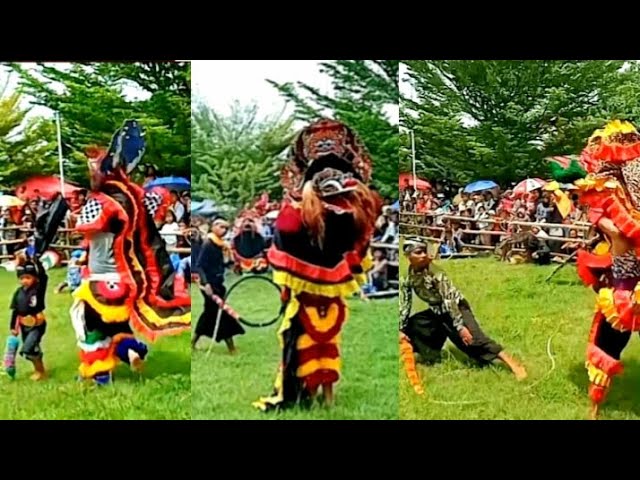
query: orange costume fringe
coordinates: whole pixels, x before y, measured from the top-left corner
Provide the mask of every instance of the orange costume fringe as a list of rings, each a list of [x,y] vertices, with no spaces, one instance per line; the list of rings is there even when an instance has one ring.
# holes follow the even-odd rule
[[[580,202],[588,207],[589,221],[595,225],[605,239],[592,251],[580,250],[577,257],[578,274],[585,284],[593,287],[597,294],[595,311],[586,352],[586,367],[590,384],[589,395],[595,405],[603,402],[611,386],[613,377],[624,372],[620,356],[633,331],[640,331],[640,316],[634,313],[634,307],[640,298],[640,254],[640,214],[638,202],[640,198],[635,168],[640,166],[640,135],[632,125],[626,122],[613,121],[602,130],[595,131],[581,157],[586,159],[588,176],[575,182],[579,189]],[[610,248],[614,241],[623,241],[632,248],[623,255],[612,256]],[[610,238],[598,225],[604,222],[614,225],[616,238]]]

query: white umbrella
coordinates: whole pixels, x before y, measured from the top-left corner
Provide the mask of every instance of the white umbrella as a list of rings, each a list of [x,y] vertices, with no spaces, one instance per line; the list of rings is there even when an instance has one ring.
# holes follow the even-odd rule
[[[547,183],[543,180],[538,178],[529,178],[522,181],[512,190],[515,195],[521,195],[544,187]]]

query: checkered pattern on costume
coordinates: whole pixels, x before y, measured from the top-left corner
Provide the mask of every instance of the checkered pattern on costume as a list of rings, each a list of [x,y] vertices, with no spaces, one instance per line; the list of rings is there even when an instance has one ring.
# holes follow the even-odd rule
[[[98,220],[102,212],[102,206],[96,199],[90,198],[83,207],[80,213],[78,220],[78,225],[87,224],[93,223]]]
[[[154,217],[158,209],[161,205],[163,200],[161,195],[155,192],[146,192],[143,201],[146,209],[151,216]]]

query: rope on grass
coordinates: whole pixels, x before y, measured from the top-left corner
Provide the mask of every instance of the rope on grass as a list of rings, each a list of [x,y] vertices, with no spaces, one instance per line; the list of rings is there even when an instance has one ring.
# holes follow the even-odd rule
[[[548,378],[551,373],[556,369],[556,361],[551,348],[552,344],[552,340],[559,331],[562,325],[559,325],[555,332],[547,339],[546,352],[549,359],[550,359],[551,365],[550,369],[539,379],[528,386],[523,390],[528,391],[538,385],[543,381]],[[428,398],[426,400],[430,403],[442,405],[467,405],[488,403],[490,401],[494,401],[495,397],[489,400],[473,400],[451,401],[446,401]],[[499,398],[510,398],[515,396],[515,394],[510,394]]]

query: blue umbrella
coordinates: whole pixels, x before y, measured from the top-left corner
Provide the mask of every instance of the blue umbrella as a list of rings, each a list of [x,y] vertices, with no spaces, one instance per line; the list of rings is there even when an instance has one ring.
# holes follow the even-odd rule
[[[487,180],[481,180],[479,181],[473,182],[467,185],[464,190],[465,193],[471,193],[486,190],[492,189],[498,186],[495,182]]]
[[[145,185],[146,190],[147,189],[155,187],[163,187],[168,189],[179,190],[186,190],[190,188],[190,183],[187,179],[179,177],[171,176],[165,177],[157,178]]]
[[[391,205],[392,210],[395,211],[399,211],[400,207],[399,200],[396,201],[396,202]]]

